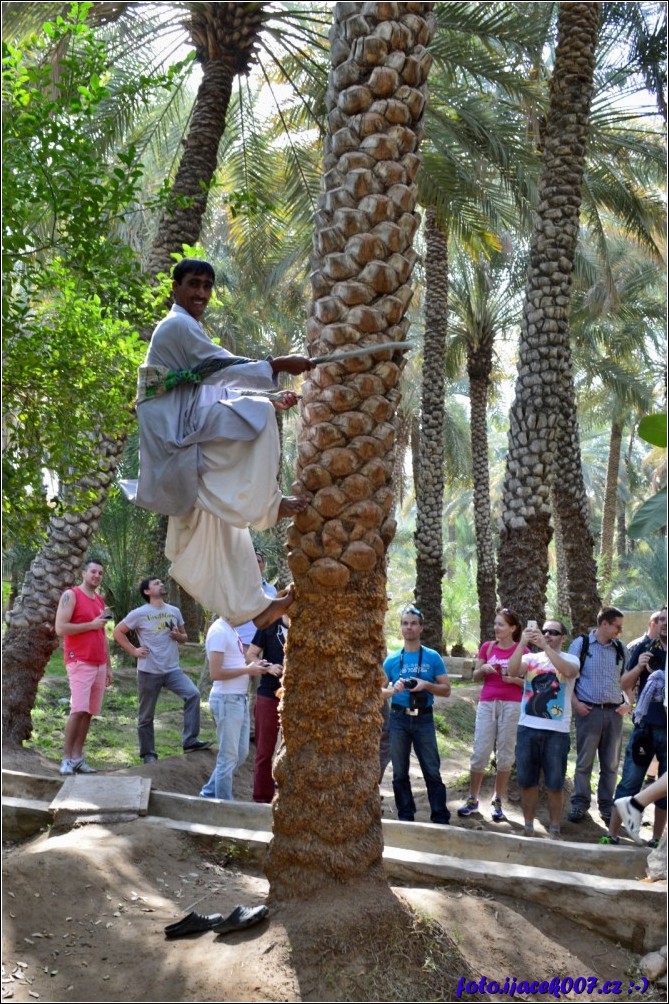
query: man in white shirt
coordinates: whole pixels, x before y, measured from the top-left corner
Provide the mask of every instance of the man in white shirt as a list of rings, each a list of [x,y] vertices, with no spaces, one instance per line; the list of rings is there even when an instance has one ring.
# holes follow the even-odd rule
[[[542,629],[526,628],[508,664],[509,675],[525,677],[516,745],[516,767],[525,824],[525,835],[534,836],[534,822],[538,800],[540,771],[543,770],[547,793],[549,816],[549,836],[559,839],[563,807],[563,795],[570,741],[571,701],[575,681],[579,674],[579,658],[561,651],[567,636],[566,626],[560,621],[548,619]],[[528,644],[536,647],[541,651],[522,654]]]
[[[241,639],[233,627],[224,618],[218,618],[207,632],[206,649],[212,686],[209,699],[209,705],[216,723],[218,750],[216,765],[209,779],[200,791],[200,797],[232,800],[232,784],[235,771],[246,760],[249,750],[249,729],[250,725],[248,691],[249,679],[270,671],[269,664],[264,660],[247,664]]]

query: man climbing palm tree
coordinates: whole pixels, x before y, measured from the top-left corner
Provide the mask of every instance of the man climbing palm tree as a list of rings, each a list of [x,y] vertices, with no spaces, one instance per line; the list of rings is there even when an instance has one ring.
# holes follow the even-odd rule
[[[154,331],[144,365],[140,368],[137,411],[140,433],[140,474],[136,500],[139,505],[170,516],[165,554],[173,561],[169,574],[206,608],[214,611],[235,625],[252,619],[261,629],[279,618],[292,601],[292,590],[285,596],[270,601],[264,592],[248,524],[264,529],[307,508],[305,497],[282,497],[278,483],[279,441],[271,407],[286,411],[299,400],[291,390],[278,394],[271,401],[265,396],[243,396],[243,388],[259,392],[276,390],[278,373],[300,374],[313,367],[308,357],[297,355],[259,361],[236,357],[212,344],[199,322],[212,294],[215,277],[211,264],[195,259],[185,259],[174,268],[172,289],[175,305]]]

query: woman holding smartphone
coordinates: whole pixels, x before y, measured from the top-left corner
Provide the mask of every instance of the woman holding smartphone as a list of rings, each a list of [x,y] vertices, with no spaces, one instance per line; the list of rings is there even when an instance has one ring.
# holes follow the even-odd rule
[[[460,817],[468,816],[479,810],[479,793],[492,750],[496,749],[497,770],[491,808],[491,819],[497,822],[504,818],[502,799],[506,796],[511,769],[514,761],[516,736],[522,697],[522,681],[508,675],[508,663],[520,640],[523,625],[515,611],[499,607],[494,622],[495,640],[483,644],[479,650],[473,675],[474,681],[483,683],[477,710],[473,749],[470,766],[470,793],[465,802],[457,811]]]

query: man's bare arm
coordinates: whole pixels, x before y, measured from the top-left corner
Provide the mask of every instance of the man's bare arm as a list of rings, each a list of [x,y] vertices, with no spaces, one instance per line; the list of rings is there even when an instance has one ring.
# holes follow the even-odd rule
[[[58,637],[69,636],[105,628],[106,622],[105,618],[99,616],[94,621],[81,623],[72,623],[70,619],[74,612],[76,604],[76,596],[72,590],[66,590],[61,597],[58,606],[55,621],[55,631]]]

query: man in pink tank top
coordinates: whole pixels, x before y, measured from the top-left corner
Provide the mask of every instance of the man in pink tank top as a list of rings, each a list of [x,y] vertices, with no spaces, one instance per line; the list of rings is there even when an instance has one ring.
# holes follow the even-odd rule
[[[86,762],[83,749],[93,715],[100,713],[105,689],[112,681],[110,654],[105,632],[105,624],[110,615],[106,613],[105,603],[97,591],[103,576],[103,565],[95,559],[85,563],[82,585],[67,590],[62,594],[56,614],[55,627],[56,634],[63,639],[64,657],[71,694],[71,708],[65,731],[64,754],[59,773],[65,775],[96,773]]]

